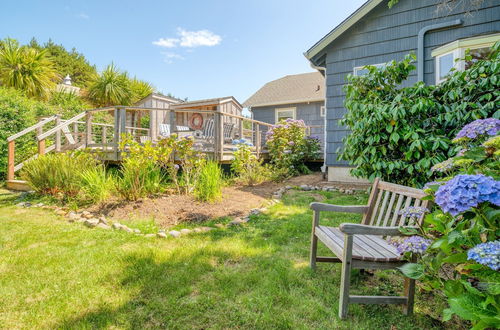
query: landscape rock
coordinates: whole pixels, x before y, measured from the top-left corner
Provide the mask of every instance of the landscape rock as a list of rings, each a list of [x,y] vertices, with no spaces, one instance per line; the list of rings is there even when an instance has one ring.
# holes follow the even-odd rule
[[[113,223],[112,226],[113,229],[120,229],[122,225],[120,223],[116,222],[117,223]]]
[[[311,190],[310,186],[306,185],[301,185],[300,188],[302,190],[307,191]]]
[[[155,235],[159,238],[166,238],[168,237],[166,233],[162,231],[159,232]]]
[[[288,190],[293,189],[293,187],[289,185],[285,186],[285,190],[286,189]]]
[[[105,217],[103,216],[101,216],[97,219],[99,219],[99,222],[104,224],[108,225],[108,223]]]
[[[99,220],[94,218],[90,218],[92,219],[88,219],[84,221],[84,225],[90,228],[96,227],[99,223]]]
[[[61,209],[58,210],[57,211],[56,209],[55,214],[60,216],[64,216],[68,213],[67,212]]]
[[[185,228],[183,229],[181,229],[180,232],[181,234],[186,235],[192,233],[192,230]]]
[[[176,230],[173,230],[169,232],[169,235],[173,237],[177,238],[181,236],[181,232],[180,232]]]
[[[125,225],[121,225],[121,227],[119,229],[126,232],[133,232],[133,230],[127,226]]]
[[[222,228],[221,229],[226,227],[224,226],[226,225],[222,224],[218,223],[218,224],[213,225],[218,228]]]
[[[82,214],[82,218],[83,217],[87,219],[89,219],[94,218],[93,214],[89,213],[87,214]]]
[[[339,190],[340,193],[345,193],[345,189],[341,188]]]
[[[96,227],[99,228],[108,230],[111,229],[111,226],[108,225],[103,223],[98,223]],[[89,221],[88,219],[87,221]]]
[[[208,232],[216,228],[210,227],[202,227],[200,228],[202,232]]]

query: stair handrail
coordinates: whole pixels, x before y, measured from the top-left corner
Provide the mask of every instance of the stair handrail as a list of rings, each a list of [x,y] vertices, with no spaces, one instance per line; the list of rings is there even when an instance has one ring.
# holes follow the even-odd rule
[[[45,139],[63,128],[81,119],[81,118],[85,117],[86,113],[87,112],[83,112],[65,121],[51,129],[36,137],[40,141]]]
[[[49,117],[48,117],[40,121],[36,124],[29,127],[7,138],[7,141],[10,142],[28,133],[37,129],[54,120],[57,119],[58,115],[54,115]]]

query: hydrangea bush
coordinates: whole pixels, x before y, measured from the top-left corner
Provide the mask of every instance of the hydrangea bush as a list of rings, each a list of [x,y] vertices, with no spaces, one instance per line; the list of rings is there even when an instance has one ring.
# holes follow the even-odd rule
[[[417,263],[412,263],[401,269],[408,277],[419,279],[422,288],[435,292],[442,292],[447,298],[450,307],[443,311],[443,320],[449,320],[454,314],[463,319],[470,321],[475,329],[500,328],[500,242],[498,238],[500,234],[500,161],[499,154],[500,146],[499,133],[500,121],[490,118],[471,122],[459,131],[453,142],[461,147],[462,152],[446,161],[448,169],[439,173],[448,176],[426,184],[424,188],[436,205],[435,211],[427,215],[419,232],[420,238],[410,238],[406,244],[400,243],[397,248],[403,252],[416,250],[422,254]]]
[[[305,165],[305,161],[318,158],[320,148],[320,143],[318,138],[313,136],[307,136],[306,131],[306,126],[303,120],[286,119],[271,127],[266,133],[266,144],[268,148],[271,159],[271,163],[273,167],[273,171],[280,179],[304,173],[310,172]]]

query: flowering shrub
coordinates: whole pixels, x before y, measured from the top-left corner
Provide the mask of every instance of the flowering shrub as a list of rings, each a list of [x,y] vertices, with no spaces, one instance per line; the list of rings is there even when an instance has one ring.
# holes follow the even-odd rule
[[[262,165],[263,160],[259,160],[253,152],[253,147],[244,141],[238,141],[235,148],[234,154],[234,159],[231,165],[231,169],[237,177],[236,181],[240,182],[247,185],[253,185],[261,183],[269,178],[269,169]]]
[[[491,136],[499,133],[497,120],[486,119],[472,122],[459,131],[454,141],[463,150],[458,155],[446,161],[449,166],[443,173],[447,176],[437,181],[427,183],[424,189],[439,207],[432,213],[427,215],[419,232],[421,245],[413,241],[399,247],[402,252],[414,249],[423,254],[417,263],[410,263],[400,269],[408,277],[420,279],[422,288],[430,291],[443,293],[447,297],[449,308],[443,311],[443,320],[448,320],[454,315],[471,322],[475,329],[500,328],[500,276],[498,272],[500,265],[500,243],[498,239],[500,218],[500,165],[498,156],[499,146],[499,136]]]
[[[400,241],[393,241],[392,243],[397,249],[400,254],[410,253],[421,254],[425,252],[430,245],[432,241],[430,239],[426,239],[420,236],[415,235],[404,239]]]
[[[266,143],[269,150],[272,165],[275,169],[274,172],[279,174],[280,178],[283,178],[309,172],[304,163],[304,161],[317,158],[320,148],[319,138],[306,135],[306,126],[303,120],[286,119],[271,127],[266,133]]]
[[[460,150],[459,146],[452,145],[451,140],[456,136],[460,139],[465,137],[470,138],[486,133],[490,136],[498,134],[498,119],[481,119],[499,115],[498,110],[500,79],[500,41],[493,46],[489,59],[476,61],[467,70],[450,72],[447,80],[438,85],[427,85],[422,82],[406,87],[400,86],[414,71],[414,56],[408,56],[403,61],[390,63],[383,68],[369,67],[369,73],[362,76],[350,76],[345,87],[346,95],[345,106],[348,111],[341,122],[352,132],[344,138],[344,149],[339,151],[341,159],[349,161],[355,167],[350,171],[354,176],[372,179],[379,177],[385,180],[402,184],[421,187],[439,172],[445,173],[453,171],[452,164],[442,162],[455,155]],[[471,122],[480,118],[478,122]]]

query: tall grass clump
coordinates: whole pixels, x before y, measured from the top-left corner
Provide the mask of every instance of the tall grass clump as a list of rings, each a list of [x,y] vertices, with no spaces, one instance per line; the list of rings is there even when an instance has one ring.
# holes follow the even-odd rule
[[[77,197],[81,189],[81,173],[90,168],[95,168],[98,162],[88,154],[80,153],[59,153],[57,154],[50,154],[41,156],[25,163],[21,176],[35,191],[42,194],[51,195],[57,198],[66,200]]]
[[[222,172],[220,167],[217,163],[213,161],[209,161],[201,167],[198,179],[196,182],[195,187],[194,194],[197,199],[202,201],[215,202],[221,200],[222,196],[222,189],[223,181]]]
[[[139,199],[163,191],[164,176],[161,171],[161,168],[155,164],[155,162],[146,158],[142,158],[128,157],[122,162],[121,171],[121,177],[117,179],[117,191],[122,197],[128,200],[135,201]]]
[[[106,168],[102,165],[94,167],[84,170],[81,174],[81,189],[83,193],[86,200],[92,203],[101,203],[111,197],[116,188],[115,183],[114,177],[106,172]]]
[[[252,147],[240,142],[235,148],[237,149],[233,152],[234,159],[231,165],[231,169],[236,176],[235,180],[239,183],[252,186],[263,182],[269,179],[271,175],[269,169],[262,164],[263,160],[259,159],[252,151]]]

